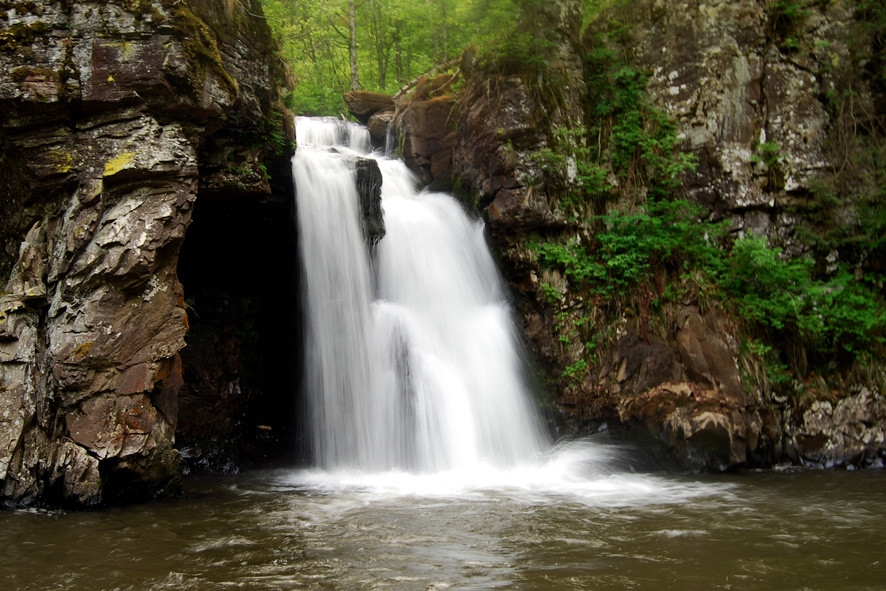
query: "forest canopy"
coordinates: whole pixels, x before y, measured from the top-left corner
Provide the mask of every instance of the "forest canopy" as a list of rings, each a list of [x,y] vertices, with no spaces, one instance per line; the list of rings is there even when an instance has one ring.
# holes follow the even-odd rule
[[[356,87],[363,89],[394,94],[405,83],[435,67],[455,59],[468,44],[485,43],[504,36],[515,28],[520,13],[518,0],[261,0],[268,20],[281,46],[281,55],[293,68],[296,78],[296,87],[287,100],[291,109],[300,114],[317,115],[339,114],[345,109],[341,94]],[[355,50],[352,62],[350,52],[352,44]]]

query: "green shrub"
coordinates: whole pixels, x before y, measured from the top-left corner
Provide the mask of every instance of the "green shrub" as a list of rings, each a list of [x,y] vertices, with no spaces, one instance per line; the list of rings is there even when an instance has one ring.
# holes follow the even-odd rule
[[[749,237],[737,242],[729,255],[724,261],[717,278],[725,298],[733,304],[738,315],[752,327],[770,336],[775,332],[796,332],[810,350],[829,354],[846,353],[853,354],[885,341],[886,315],[882,296],[844,270],[825,280],[814,279],[812,260],[783,259],[780,249],[772,249],[764,238]]]
[[[681,274],[700,268],[710,271],[715,267],[718,253],[713,243],[724,231],[724,226],[715,224],[700,224],[697,218],[702,209],[685,201],[663,202],[651,201],[645,210],[630,214],[615,212],[595,218],[601,228],[594,236],[592,243],[586,247],[575,238],[563,244],[549,242],[534,242],[529,245],[538,255],[543,265],[560,269],[578,286],[591,292],[609,297],[630,293],[640,283],[651,279],[656,269],[667,269]]]

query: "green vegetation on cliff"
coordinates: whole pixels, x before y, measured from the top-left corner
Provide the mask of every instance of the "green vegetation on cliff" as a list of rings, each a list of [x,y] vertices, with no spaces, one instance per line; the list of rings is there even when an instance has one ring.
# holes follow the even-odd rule
[[[647,73],[631,64],[629,27],[609,13],[585,33],[589,96],[586,126],[555,131],[548,148],[538,152],[534,160],[571,223],[583,231],[537,236],[528,243],[544,269],[561,273],[568,281],[567,291],[545,284],[541,290],[551,302],[561,298],[574,313],[608,323],[633,309],[644,335],[663,304],[692,302],[728,310],[743,328],[744,352],[763,359],[772,386],[787,388],[794,379],[803,381],[812,371],[838,373],[881,356],[886,342],[886,300],[884,296],[884,206],[886,158],[882,89],[886,12],[879,3],[860,1],[857,8],[856,65],[856,74],[827,99],[834,122],[830,154],[835,165],[812,182],[813,191],[784,207],[797,218],[794,236],[805,247],[789,255],[774,236],[767,238],[736,229],[729,220],[714,221],[711,212],[684,199],[684,176],[695,169],[696,157],[685,150],[675,122],[646,98]],[[810,2],[773,2],[769,8],[771,35],[781,51],[797,50]],[[768,172],[768,192],[784,191],[781,148],[773,140],[757,144],[751,163],[757,162]],[[563,377],[575,382],[589,365],[574,363],[565,368]],[[859,98],[869,86],[881,97],[873,106]],[[600,334],[584,346],[585,358],[595,357]]]

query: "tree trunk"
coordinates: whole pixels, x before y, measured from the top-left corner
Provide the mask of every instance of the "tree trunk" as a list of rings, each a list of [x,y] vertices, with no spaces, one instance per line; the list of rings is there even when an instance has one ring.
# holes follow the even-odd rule
[[[449,61],[448,48],[447,20],[446,7],[446,0],[440,0],[441,14],[441,23],[442,31],[441,29],[442,43],[442,62],[445,63]]]
[[[372,18],[373,30],[377,69],[377,77],[379,89],[383,91],[386,85],[387,63],[387,55],[389,51],[386,41],[384,16],[381,11],[381,5],[377,2],[370,2]]]
[[[360,86],[358,74],[357,61],[356,19],[356,0],[349,0],[348,9],[349,37],[349,53],[351,81],[351,90],[359,90]]]

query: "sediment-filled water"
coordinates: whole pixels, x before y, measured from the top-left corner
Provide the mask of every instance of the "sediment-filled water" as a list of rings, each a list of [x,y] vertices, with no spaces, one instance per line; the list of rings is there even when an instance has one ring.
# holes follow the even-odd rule
[[[386,589],[408,591],[435,589],[594,590],[756,591],[765,590],[864,591],[883,590],[886,577],[886,472],[794,471],[696,477],[601,471],[572,492],[566,483],[461,486],[426,474],[342,480],[323,472],[259,472],[241,476],[187,479],[185,498],[80,513],[0,512],[0,585],[7,590],[281,590],[293,589],[351,591]]]

